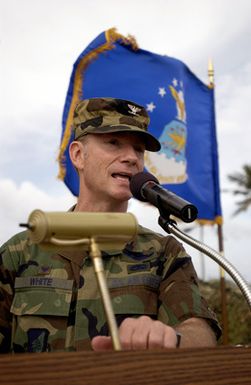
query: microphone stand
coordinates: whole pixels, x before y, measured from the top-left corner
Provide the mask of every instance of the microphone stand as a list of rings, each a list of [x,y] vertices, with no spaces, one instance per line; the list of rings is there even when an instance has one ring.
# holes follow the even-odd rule
[[[244,279],[235,268],[227,259],[223,257],[217,252],[208,246],[192,237],[186,234],[176,227],[176,222],[168,217],[167,219],[160,215],[158,222],[161,227],[168,233],[174,234],[177,237],[191,246],[198,250],[207,255],[220,265],[232,278],[240,289],[245,298],[248,304],[251,311],[251,292],[248,285]]]

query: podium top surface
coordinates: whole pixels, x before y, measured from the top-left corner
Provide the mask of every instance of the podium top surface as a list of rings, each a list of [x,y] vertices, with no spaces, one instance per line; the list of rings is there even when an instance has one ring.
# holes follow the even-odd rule
[[[206,385],[210,384],[219,385],[234,385],[251,384],[251,347],[232,347],[182,349],[142,351],[130,351],[99,353],[95,352],[74,352],[17,354],[13,355],[9,354],[0,356],[0,362],[1,384],[40,385],[44,384],[55,385],[65,384],[76,385],[116,385],[146,385],[150,384],[159,385],[189,385],[193,384]]]

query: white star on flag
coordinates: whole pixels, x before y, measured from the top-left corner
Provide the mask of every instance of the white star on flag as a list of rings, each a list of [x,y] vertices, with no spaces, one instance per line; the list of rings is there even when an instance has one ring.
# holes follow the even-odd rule
[[[159,89],[158,93],[161,97],[165,97],[164,96],[166,93],[165,88],[163,87],[159,87]]]
[[[147,111],[152,112],[153,112],[153,111],[156,107],[152,101],[151,103],[150,103],[145,106],[147,106],[146,110],[147,108]]]
[[[176,86],[177,88],[178,82],[176,78],[175,77],[172,82],[175,88]]]

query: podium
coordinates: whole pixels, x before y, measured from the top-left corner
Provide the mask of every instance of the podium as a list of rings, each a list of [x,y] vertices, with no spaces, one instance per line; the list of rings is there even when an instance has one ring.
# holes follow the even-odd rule
[[[23,385],[123,385],[207,385],[211,384],[218,385],[246,385],[251,384],[251,347],[231,347],[226,347],[160,350],[142,351],[128,351],[99,353],[90,351],[74,352],[45,353],[9,354],[0,356],[0,385],[14,384]]]

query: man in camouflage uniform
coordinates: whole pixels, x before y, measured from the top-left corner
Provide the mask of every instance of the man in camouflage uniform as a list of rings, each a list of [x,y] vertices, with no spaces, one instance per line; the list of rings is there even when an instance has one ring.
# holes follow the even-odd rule
[[[113,349],[90,257],[87,251],[61,251],[54,253],[42,250],[39,245],[31,244],[26,231],[16,235],[0,248],[0,346],[2,352],[31,352],[90,349],[98,351]],[[217,321],[199,291],[197,277],[190,258],[181,245],[171,236],[164,237],[140,226],[137,237],[120,252],[102,252],[108,285],[118,326],[122,349],[175,348],[181,334],[181,346],[187,347],[206,346],[214,346],[220,331]],[[70,146],[70,154],[72,162],[79,174],[80,187],[79,198],[73,211],[126,212],[131,193],[129,187],[129,179],[144,168],[144,150],[157,151],[161,148],[159,142],[147,132],[149,118],[144,108],[134,103],[119,99],[97,98],[80,102],[76,108],[74,117],[75,139]]]

